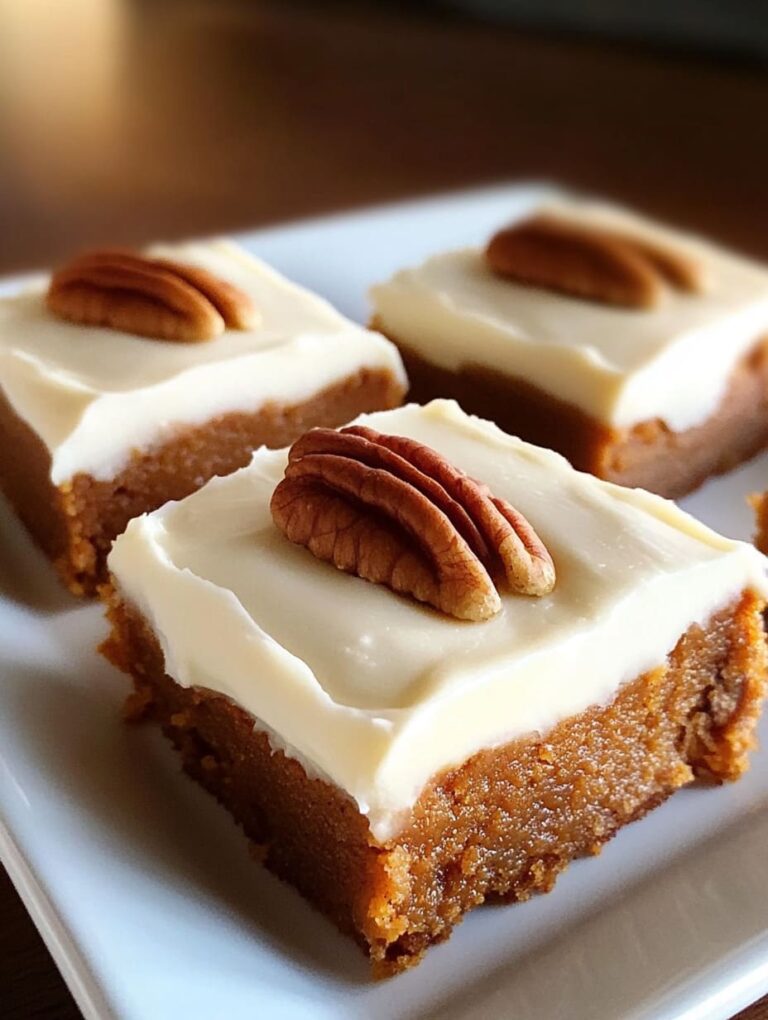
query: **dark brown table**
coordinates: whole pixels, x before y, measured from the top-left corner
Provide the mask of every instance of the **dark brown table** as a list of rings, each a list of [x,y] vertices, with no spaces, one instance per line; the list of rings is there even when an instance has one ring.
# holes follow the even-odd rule
[[[382,8],[362,3],[306,4],[187,0],[103,1],[98,3],[0,4],[0,271],[47,264],[79,246],[99,242],[130,242],[247,227],[356,205],[502,179],[549,178],[605,193],[768,258],[768,127],[768,74],[757,65],[598,41],[537,35],[445,17],[407,14],[403,4]],[[77,1010],[5,875],[0,878],[0,1015],[6,1020],[77,1017]],[[768,999],[742,1014],[750,1020],[768,1020]]]

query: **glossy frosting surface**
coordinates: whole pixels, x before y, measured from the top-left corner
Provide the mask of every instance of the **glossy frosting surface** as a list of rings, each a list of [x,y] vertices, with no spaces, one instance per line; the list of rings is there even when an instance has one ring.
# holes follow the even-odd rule
[[[487,267],[480,247],[437,254],[420,266],[400,271],[389,281],[371,288],[378,325],[427,360],[452,371],[471,363],[519,377],[611,426],[626,427],[658,417],[678,432],[701,423],[716,410],[734,365],[757,341],[768,334],[768,269],[695,237],[683,234],[612,206],[576,200],[548,201],[543,208],[589,224],[623,230],[693,256],[703,267],[707,283],[702,294],[688,294],[667,287],[660,304],[652,310],[621,309],[520,284],[495,276]]]
[[[20,295],[0,300],[0,385],[17,413],[33,427],[52,453],[52,480],[59,485],[80,471],[108,479],[123,467],[132,449],[162,441],[176,425],[198,425],[217,415],[235,411],[254,411],[268,401],[299,402],[364,367],[388,368],[400,379],[403,371],[397,352],[385,339],[350,322],[320,298],[295,285],[230,241],[204,241],[184,244],[153,246],[147,253],[202,267],[249,293],[261,313],[261,320],[253,330],[229,330],[214,340],[195,344],[151,340],[118,331],[70,324],[49,314],[43,301],[47,280]]]
[[[108,563],[121,593],[146,616],[164,648],[167,672],[181,685],[197,685],[223,693],[253,714],[271,734],[274,744],[301,760],[309,773],[325,776],[353,797],[382,841],[397,831],[428,778],[479,750],[531,732],[544,732],[564,717],[610,699],[620,684],[661,663],[691,622],[703,621],[749,585],[765,591],[763,559],[751,546],[721,538],[661,497],[613,486],[572,470],[563,458],[505,435],[492,424],[467,416],[452,401],[435,402],[362,417],[379,430],[410,436],[433,447],[527,515],[553,555],[559,576],[554,593],[541,599],[503,594],[501,613],[485,623],[462,623],[329,566],[284,538],[271,521],[269,499],[286,466],[286,451],[256,451],[251,465],[147,516],[135,519],[115,544]]]

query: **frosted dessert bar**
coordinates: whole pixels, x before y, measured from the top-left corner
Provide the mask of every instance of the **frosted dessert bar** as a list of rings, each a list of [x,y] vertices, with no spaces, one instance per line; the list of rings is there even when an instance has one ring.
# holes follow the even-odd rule
[[[82,256],[22,293],[0,300],[0,488],[74,594],[90,594],[104,577],[104,561],[112,541],[133,516],[190,493],[214,475],[226,474],[247,463],[255,446],[284,446],[313,425],[338,425],[363,412],[399,405],[406,384],[399,355],[387,340],[348,321],[323,300],[292,283],[231,242],[205,241],[178,245],[156,245],[145,252],[103,251]]]
[[[290,882],[365,948],[380,975],[415,964],[431,944],[446,938],[465,912],[492,897],[519,900],[548,889],[573,857],[595,853],[606,840],[696,776],[734,780],[745,770],[767,679],[761,612],[767,592],[763,558],[751,546],[720,537],[666,500],[579,474],[560,456],[514,438],[446,401],[363,416],[347,429],[312,429],[286,450],[257,450],[248,466],[129,524],[110,554],[111,591],[105,592],[113,631],[104,652],[134,680],[131,714],[152,714],[182,756],[184,767],[228,808],[274,872]]]
[[[768,268],[702,240],[619,208],[597,202],[564,199],[542,205],[476,246],[438,254],[372,288],[373,324],[398,344],[409,374],[412,400],[425,401],[438,396],[455,397],[466,410],[493,419],[507,431],[562,453],[578,468],[627,486],[639,486],[675,499],[754,454],[768,443]]]

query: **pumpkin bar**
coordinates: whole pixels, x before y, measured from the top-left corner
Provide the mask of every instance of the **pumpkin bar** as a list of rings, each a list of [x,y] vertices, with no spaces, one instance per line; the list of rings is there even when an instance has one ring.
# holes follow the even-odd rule
[[[255,446],[281,447],[314,425],[338,425],[364,412],[399,405],[406,384],[399,355],[389,341],[348,321],[323,300],[292,283],[233,243],[218,240],[174,245],[157,245],[140,254],[114,249],[85,254],[22,293],[0,300],[0,488],[74,594],[92,594],[105,576],[105,559],[113,540],[132,517],[190,493],[214,475],[226,474],[246,464]]]
[[[439,254],[373,288],[373,324],[398,344],[411,381],[410,397],[423,402],[439,395],[457,399],[466,410],[491,418],[507,431],[564,454],[574,466],[608,480],[676,498],[753,455],[768,443],[768,269],[703,240],[677,231],[616,207],[592,201],[564,199],[544,204],[476,246]]]
[[[382,976],[416,964],[430,945],[446,938],[465,912],[489,899],[518,900],[548,889],[574,857],[597,853],[604,842],[696,776],[735,780],[745,769],[766,684],[766,660],[761,613],[767,591],[762,558],[750,545],[722,538],[664,499],[575,472],[562,457],[509,436],[446,400],[364,416],[348,428],[311,430],[287,451],[257,450],[248,466],[129,524],[109,555],[111,585],[103,591],[112,628],[104,653],[134,679],[128,714],[154,716],[180,754],[184,768],[228,808],[267,865],[358,941]]]

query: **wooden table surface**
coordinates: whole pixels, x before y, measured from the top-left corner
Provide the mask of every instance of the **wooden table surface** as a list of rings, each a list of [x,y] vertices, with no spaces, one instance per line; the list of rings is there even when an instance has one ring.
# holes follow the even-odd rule
[[[768,128],[768,74],[754,65],[588,40],[548,37],[452,19],[363,4],[293,5],[278,2],[70,0],[65,4],[0,0],[0,271],[47,264],[77,247],[96,242],[130,242],[247,227],[367,203],[502,179],[549,178],[600,191],[768,258]],[[77,1017],[77,1010],[5,875],[0,875],[0,1016],[5,1020]],[[768,1020],[768,999],[742,1014],[750,1020]]]

